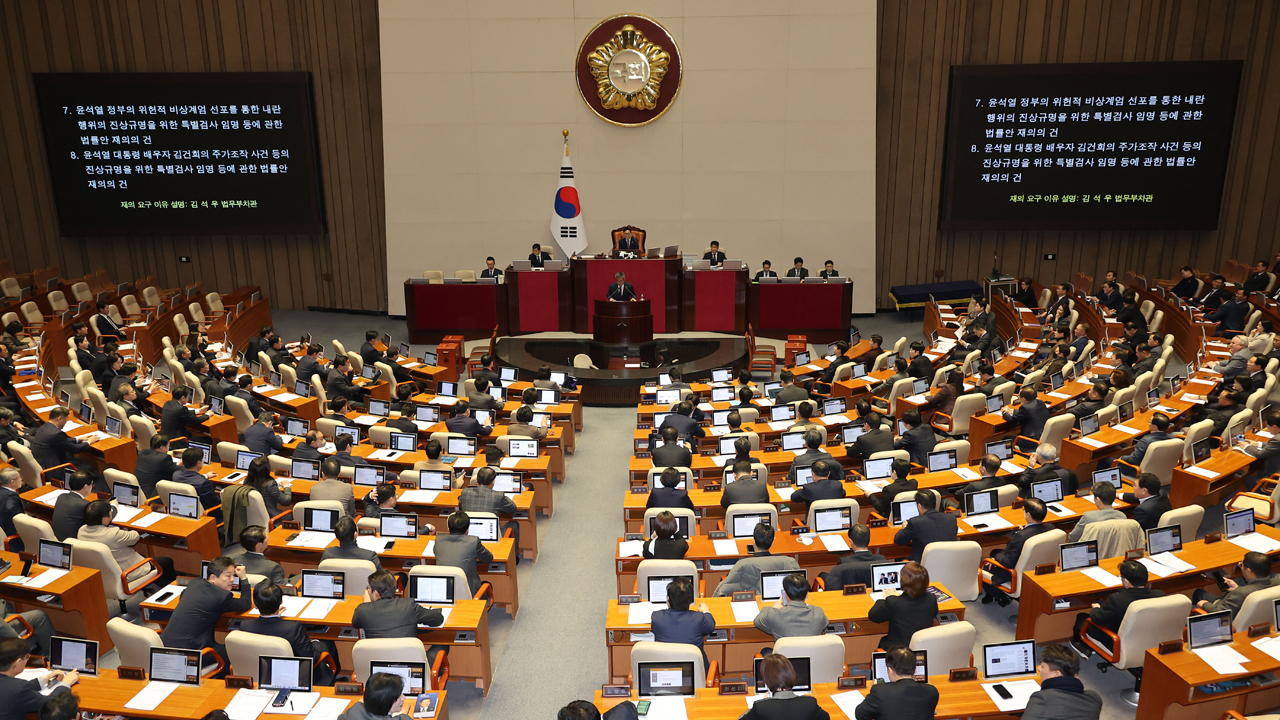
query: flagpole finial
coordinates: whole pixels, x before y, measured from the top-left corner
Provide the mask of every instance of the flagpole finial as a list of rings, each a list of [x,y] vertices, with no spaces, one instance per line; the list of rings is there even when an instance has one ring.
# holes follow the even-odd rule
[[[564,128],[563,133],[565,148],[565,152],[566,158],[569,154],[568,143],[569,130]]]

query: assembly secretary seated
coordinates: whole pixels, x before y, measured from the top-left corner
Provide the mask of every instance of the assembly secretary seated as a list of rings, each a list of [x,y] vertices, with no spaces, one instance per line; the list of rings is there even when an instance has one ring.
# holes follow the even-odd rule
[[[607,297],[608,301],[633,301],[638,299],[633,285],[625,281],[625,274],[619,271],[615,276],[615,282],[609,286]]]

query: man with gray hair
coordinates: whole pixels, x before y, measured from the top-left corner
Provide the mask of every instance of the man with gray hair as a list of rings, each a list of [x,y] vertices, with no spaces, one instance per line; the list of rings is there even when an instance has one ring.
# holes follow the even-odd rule
[[[1236,376],[1246,371],[1248,362],[1253,353],[1247,346],[1247,340],[1244,335],[1235,335],[1230,340],[1229,349],[1230,357],[1211,366],[1210,369],[1221,374],[1225,384],[1229,384]]]
[[[1030,458],[1029,468],[1019,477],[1018,483],[1019,489],[1019,497],[1024,498],[1030,497],[1031,483],[1056,478],[1063,480],[1063,496],[1067,497],[1076,493],[1078,484],[1077,477],[1074,472],[1065,468],[1058,463],[1059,454],[1058,449],[1054,445],[1047,443],[1040,443]]]

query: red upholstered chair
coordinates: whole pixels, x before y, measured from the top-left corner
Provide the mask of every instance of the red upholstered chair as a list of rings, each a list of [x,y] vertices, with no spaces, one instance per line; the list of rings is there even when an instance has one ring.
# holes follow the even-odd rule
[[[633,226],[628,225],[613,230],[611,234],[614,254],[618,251],[618,244],[622,237],[625,230],[631,230],[633,237],[638,239],[640,248],[639,253],[643,255],[646,249],[646,231]]]

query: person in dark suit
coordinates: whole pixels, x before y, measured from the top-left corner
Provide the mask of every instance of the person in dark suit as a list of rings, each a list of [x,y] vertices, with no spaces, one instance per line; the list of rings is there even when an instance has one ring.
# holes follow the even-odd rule
[[[4,720],[23,720],[30,714],[37,713],[48,702],[61,702],[61,696],[74,697],[70,695],[70,688],[80,680],[78,671],[65,672],[61,670],[52,670],[39,677],[23,680],[16,677],[26,669],[26,662],[31,653],[27,640],[16,637],[0,638],[0,701],[5,709],[0,714]],[[48,696],[42,692],[48,684],[52,686]]]
[[[55,502],[51,524],[54,533],[59,541],[65,541],[69,538],[76,538],[79,530],[85,523],[85,511],[89,504],[87,496],[93,492],[91,476],[82,471],[73,472],[66,483],[67,493],[59,496]]]
[[[785,404],[809,399],[809,393],[804,387],[794,384],[794,374],[789,370],[783,370],[779,376],[781,384],[781,388],[774,399],[775,404]]]
[[[361,427],[356,423],[350,418],[346,417],[346,413],[350,410],[349,404],[346,398],[339,396],[330,399],[328,403],[328,412],[322,416],[322,419],[331,420],[341,425],[348,427]]]
[[[286,576],[282,567],[276,562],[266,558],[264,554],[268,546],[266,529],[258,525],[249,525],[242,530],[238,539],[242,553],[236,558],[239,565],[244,565],[247,574],[264,576],[270,584],[284,586],[287,582]]]
[[[860,584],[870,587],[872,585],[871,564],[886,562],[886,557],[868,549],[871,539],[870,530],[866,525],[855,523],[847,531],[852,550],[850,554],[841,556],[832,570],[824,574],[824,589],[828,591],[842,590],[845,586]]]
[[[898,494],[905,492],[915,492],[918,488],[918,482],[910,476],[911,464],[909,460],[898,458],[893,461],[891,468],[891,483],[870,498],[872,504],[877,513],[886,518],[890,516],[892,503]]]
[[[817,700],[811,695],[798,695],[791,690],[796,681],[794,666],[787,657],[774,653],[765,657],[762,662],[761,677],[770,692],[769,696],[758,700],[739,720],[829,720],[830,714],[818,705]]]
[[[373,343],[377,341],[379,335],[377,331],[369,330],[365,334],[365,341],[361,346],[359,352],[364,365],[373,366],[375,363],[384,361],[385,355],[375,347]]]
[[[247,572],[243,566],[238,566],[232,558],[224,556],[209,561],[208,579],[193,578],[182,594],[169,622],[161,634],[162,643],[166,647],[201,649],[212,648],[226,663],[228,659],[225,647],[215,641],[215,628],[224,613],[248,611],[252,606],[250,593],[245,589],[238,598],[232,594],[231,589],[236,579],[240,580],[242,587],[247,588]]]
[[[625,275],[622,271],[615,274],[615,282],[608,287],[606,298],[611,301],[616,301],[620,302],[637,300],[638,297],[632,284],[625,281]]]
[[[669,426],[673,426],[678,430],[678,435],[693,438],[701,438],[705,436],[705,431],[697,424],[703,417],[700,411],[690,402],[686,400],[676,404],[675,411],[666,417],[659,429]]]
[[[467,400],[458,400],[451,409],[451,417],[446,420],[446,431],[453,433],[459,433],[474,438],[480,435],[488,436],[493,431],[493,424],[481,425],[479,421],[469,415],[470,405]]]
[[[318,430],[309,430],[303,440],[295,448],[292,457],[296,459],[311,460],[321,460],[324,456],[319,452],[319,448],[324,445],[325,441],[323,434]]]
[[[231,391],[231,396],[240,399],[246,403],[250,416],[257,417],[264,413],[261,405],[251,392],[253,381],[253,377],[249,375],[243,375],[236,380],[237,388]]]
[[[1068,282],[1053,286],[1054,296],[1047,307],[1038,312],[1043,325],[1055,325],[1061,320],[1069,318],[1069,295],[1072,289]]]
[[[1122,494],[1121,499],[1129,503],[1135,503],[1133,517],[1144,530],[1158,527],[1160,518],[1172,508],[1170,500],[1162,494],[1162,483],[1156,475],[1149,473],[1140,473],[1135,486],[1135,492]]]
[[[66,425],[69,414],[66,408],[57,405],[50,413],[49,420],[38,428],[30,439],[32,456],[43,468],[48,469],[67,463],[75,462],[75,455],[90,448],[89,444],[74,440],[60,429]]]
[[[362,501],[364,517],[376,519],[387,513],[397,513],[397,499],[395,486],[387,483],[383,483],[378,485],[364,497]]]
[[[795,490],[791,498],[794,503],[804,503],[805,512],[810,504],[818,500],[839,499],[846,497],[845,489],[842,483],[831,478],[831,462],[824,460],[819,460],[812,465],[812,482]]]
[[[1123,306],[1124,302],[1123,297],[1119,291],[1118,284],[1113,281],[1107,281],[1102,284],[1102,291],[1096,296],[1100,305],[1109,309],[1113,312],[1120,310]]]
[[[1070,349],[1070,353],[1069,357],[1073,362],[1078,361],[1082,358],[1089,341],[1087,334],[1089,327],[1087,323],[1079,322],[1072,331],[1072,338],[1069,345]]]
[[[734,462],[732,469],[734,478],[732,482],[726,482],[720,502],[721,507],[726,509],[735,504],[762,503],[769,502],[767,481],[763,479],[755,479],[752,474],[750,461],[740,460]]]
[[[618,240],[616,250],[624,252],[639,252],[640,248],[639,238],[634,237],[630,228],[624,228],[622,235]]]
[[[787,474],[788,481],[795,483],[797,469],[812,466],[823,460],[828,461],[830,477],[837,481],[844,481],[844,467],[822,448],[822,434],[816,430],[811,429],[804,432],[803,437],[806,446],[803,452],[797,452],[796,456],[792,462]]]
[[[1044,426],[1050,416],[1049,408],[1044,402],[1038,399],[1036,389],[1024,386],[1019,392],[1020,404],[1016,407],[1007,407],[1002,410],[1004,418],[1020,425],[1019,435],[1034,440],[1038,440],[1043,432]],[[1019,441],[1019,445],[1024,449],[1029,449],[1030,444],[1025,441]]]
[[[1266,290],[1270,282],[1270,277],[1267,271],[1269,266],[1268,260],[1258,260],[1241,288],[1246,297],[1254,292],[1260,292]]]
[[[1167,431],[1170,425],[1170,418],[1163,413],[1157,412],[1150,417],[1148,432],[1137,439],[1130,453],[1119,458],[1124,464],[1120,465],[1121,474],[1132,477],[1137,475],[1136,467],[1140,465],[1150,447],[1153,443],[1174,438]]]
[[[399,410],[400,414],[399,418],[389,418],[383,422],[388,427],[397,432],[417,436],[418,428],[413,419],[416,412],[416,404],[409,402],[404,402]],[[509,430],[507,434],[512,434]]]
[[[1072,636],[1071,645],[1084,659],[1090,657],[1093,653],[1092,649],[1083,642],[1083,627],[1086,619],[1091,619],[1095,623],[1113,632],[1117,631],[1129,606],[1135,601],[1163,597],[1166,593],[1161,590],[1150,587],[1147,567],[1133,559],[1121,562],[1118,569],[1122,582],[1122,588],[1110,594],[1100,603],[1094,603],[1090,612],[1078,614]],[[1111,638],[1101,633],[1090,634],[1090,638],[1109,650],[1113,649]]]
[[[1086,690],[1078,676],[1080,661],[1075,652],[1063,645],[1051,644],[1041,648],[1037,671],[1040,677],[1040,689],[1031,694],[1022,715],[1024,720],[1099,720],[1103,706],[1103,699],[1096,691]]]
[[[1269,476],[1280,471],[1280,411],[1270,411],[1265,414],[1264,419],[1267,426],[1267,431],[1273,436],[1263,443],[1263,441],[1245,442],[1239,448],[1247,454],[1263,461],[1262,476]]]
[[[532,251],[528,258],[532,268],[543,268],[546,261],[552,260],[551,253],[542,250],[539,243],[532,244]]]
[[[25,438],[26,427],[15,420],[15,411],[8,407],[0,407],[0,449],[8,453],[8,443],[13,442],[26,443]]]
[[[372,563],[376,569],[381,570],[382,568],[379,557],[375,551],[359,547],[356,541],[357,524],[351,516],[343,516],[334,524],[334,533],[339,544],[325,549],[321,556],[321,562],[328,559],[366,560]]]
[[[136,405],[138,396],[134,387],[125,383],[119,387],[113,401],[125,411],[126,418],[136,417],[144,417],[144,412]]]
[[[803,258],[797,256],[793,261],[793,267],[787,271],[787,277],[797,277],[803,279],[809,277],[809,270],[803,266]]]
[[[965,506],[965,496],[971,493],[980,492],[994,488],[998,488],[1006,484],[1004,480],[996,476],[1001,466],[1001,460],[994,454],[986,454],[980,459],[979,466],[980,478],[965,485],[954,493],[956,503],[962,511]]]
[[[500,279],[504,277],[504,272],[500,269],[496,267],[496,262],[493,256],[488,256],[486,259],[486,267],[481,272],[479,277],[483,279],[492,278]]]
[[[81,367],[90,371],[96,384],[109,387],[111,379],[115,376],[114,368],[118,367],[117,363],[122,364],[122,360],[116,352],[116,344],[110,342],[103,346],[103,352],[96,355],[90,367]]]
[[[334,439],[335,453],[330,459],[336,460],[340,467],[347,467],[368,466],[371,464],[362,457],[352,455],[353,439],[348,435],[343,434]]]
[[[94,316],[93,321],[98,331],[101,336],[113,336],[117,338],[123,338],[124,334],[120,327],[116,324],[109,314],[109,304],[104,301],[100,300],[96,302],[96,307],[98,314]]]
[[[726,258],[725,253],[721,252],[718,241],[712,241],[709,245],[709,250],[702,256],[702,260],[709,261],[712,267],[722,266]]]
[[[759,282],[761,278],[777,278],[778,276],[776,272],[771,270],[771,262],[767,260],[762,262],[762,269],[758,271],[754,277],[754,282]]]
[[[894,449],[894,439],[892,430],[882,429],[883,418],[879,413],[870,412],[861,418],[864,429],[864,433],[857,438],[852,445],[846,446],[846,454],[851,457],[870,458],[873,454]]]
[[[700,603],[697,611],[689,610],[695,596],[693,581],[688,576],[678,576],[667,587],[667,608],[653,612],[651,620],[651,627],[656,642],[689,644],[696,646],[703,652],[704,668],[709,668],[709,661],[703,649],[704,638],[716,629],[714,618],[705,602]]]
[[[680,525],[676,517],[669,510],[664,510],[655,515],[652,522],[653,534],[642,546],[642,558],[647,559],[683,559],[688,550],[688,544],[687,539],[679,535]]]
[[[683,479],[682,473],[673,467],[666,467],[660,475],[660,486],[651,489],[645,509],[654,508],[683,508],[693,511],[695,508],[686,490],[677,487]]]
[[[138,371],[138,366],[134,363],[123,363],[120,370],[120,374],[113,378],[109,389],[103,393],[109,398],[114,398],[118,396],[119,387],[128,386],[133,388],[138,395],[140,399],[145,399],[151,394],[144,389],[137,387],[136,382]]]
[[[278,370],[282,366],[295,367],[297,363],[297,359],[289,352],[285,349],[283,340],[280,336],[272,334],[268,339],[268,357],[274,367]]]
[[[16,468],[10,467],[0,468],[0,527],[4,532],[6,537],[13,537],[18,535],[13,519],[17,515],[25,512],[20,494],[23,490],[23,483],[20,472]],[[9,547],[12,552],[19,552],[26,550],[19,537],[9,543]]]
[[[478,564],[487,564],[493,561],[492,553],[484,547],[479,538],[468,534],[471,519],[464,511],[460,510],[449,516],[447,523],[448,534],[436,537],[435,546],[436,565],[462,568],[467,577],[472,596],[480,589],[481,581],[478,572]]]
[[[904,412],[901,420],[909,429],[894,442],[893,448],[907,450],[913,463],[926,466],[928,453],[932,452],[938,442],[931,427],[923,423],[919,411],[912,409]]]
[[[819,277],[823,279],[827,279],[835,277],[839,277],[842,275],[834,268],[834,264],[832,260],[827,260],[824,264],[824,269],[820,272]]]
[[[1063,480],[1063,492],[1066,497],[1075,494],[1078,488],[1078,478],[1075,472],[1064,467],[1058,463],[1059,455],[1057,448],[1049,443],[1041,443],[1035,450],[1029,459],[1028,468],[1018,477],[1019,497],[1025,498],[1030,496],[1032,483],[1049,479],[1057,478]]]
[[[262,326],[257,335],[249,339],[244,350],[246,361],[256,361],[259,352],[265,352],[270,346],[268,339],[274,332],[272,326]]]
[[[319,356],[323,348],[319,343],[312,343],[306,347],[306,352],[298,361],[296,369],[296,376],[299,381],[310,383],[313,376],[319,375],[323,381],[326,371],[322,369],[319,363]]]
[[[1218,323],[1216,335],[1220,337],[1225,337],[1228,331],[1243,331],[1246,318],[1252,307],[1248,302],[1246,293],[1243,289],[1237,288],[1232,298],[1224,303],[1215,311],[1205,316],[1206,321]]]
[[[363,631],[366,638],[417,638],[419,630],[417,626],[440,627],[445,619],[439,609],[422,607],[410,598],[396,597],[396,577],[388,571],[380,570],[369,576],[363,602],[354,609],[352,620],[352,626]],[[433,645],[428,650],[428,660],[433,663],[436,655],[447,648]]]
[[[917,682],[914,678],[916,659],[915,653],[906,648],[896,648],[888,652],[886,659],[889,682],[873,684],[867,692],[867,697],[855,708],[854,720],[932,720],[936,711],[939,695],[938,689],[927,682]]]
[[[150,439],[149,448],[138,453],[137,463],[134,473],[145,497],[155,497],[158,493],[156,487],[156,483],[161,480],[171,480],[180,467],[169,454],[169,445],[170,439],[162,433],[157,433]]]
[[[286,640],[292,649],[292,655],[296,657],[313,657],[313,683],[328,686],[333,684],[334,680],[332,673],[326,665],[322,665],[319,661],[324,652],[331,651],[322,641],[311,639],[302,623],[282,618],[279,613],[284,591],[277,585],[269,582],[254,588],[253,601],[260,613],[259,617],[253,617],[243,620],[239,629],[244,632],[275,637]]]
[[[200,505],[207,509],[220,505],[220,498],[217,490],[207,475],[201,473],[204,464],[203,459],[203,450],[189,447],[183,451],[181,456],[182,466],[170,479],[175,482],[191,485],[196,491]],[[215,512],[220,515],[220,510]]]
[[[1240,564],[1242,578],[1240,582],[1230,578],[1225,579],[1227,593],[1220,598],[1202,588],[1196,590],[1191,596],[1196,608],[1209,613],[1225,611],[1229,611],[1231,619],[1235,619],[1243,604],[1246,597],[1253,592],[1269,588],[1275,585],[1278,576],[1271,574],[1271,558],[1262,552],[1251,551],[1246,553]]]
[[[662,445],[651,449],[652,462],[655,467],[691,467],[693,455],[691,451],[678,441],[678,433],[676,427],[672,425],[664,425],[659,434],[662,440]]]
[[[479,409],[483,409],[494,410],[499,409],[501,403],[488,392],[491,382],[486,378],[482,377],[478,377],[473,380],[475,389],[468,393],[468,402],[470,406]]]
[[[894,545],[911,547],[910,560],[917,562],[921,560],[925,547],[932,542],[956,540],[958,525],[954,515],[937,510],[937,499],[930,491],[917,491],[915,497],[918,515],[912,518],[894,536]]]
[[[490,385],[501,382],[496,356],[486,353],[479,358],[482,366],[471,375],[473,379],[485,378]]]
[[[1193,267],[1189,266],[1183,266],[1180,270],[1180,280],[1173,286],[1170,293],[1185,300],[1190,300],[1194,298],[1199,287],[1200,283],[1195,276]]]
[[[833,382],[836,373],[840,367],[855,363],[854,358],[845,356],[849,349],[849,343],[842,340],[837,342],[836,347],[836,357],[831,361],[826,370],[820,378],[820,382],[828,384]]]
[[[162,406],[160,431],[171,438],[189,437],[187,426],[191,424],[198,425],[206,421],[209,416],[205,413],[199,413],[185,406],[185,401],[191,396],[191,389],[185,386],[180,386],[173,389],[172,398]]]
[[[938,612],[937,598],[927,591],[930,582],[928,570],[917,562],[909,562],[904,565],[900,574],[900,590],[885,589],[883,598],[875,602],[869,610],[868,618],[871,622],[888,623],[887,633],[878,646],[887,650],[900,647],[909,647],[912,635],[919,630],[932,627]]]
[[[1091,383],[1085,397],[1066,413],[1076,417],[1075,423],[1078,428],[1080,419],[1092,416],[1107,405],[1106,398],[1108,391],[1107,385],[1099,380]]]
[[[341,397],[347,399],[350,404],[357,405],[363,398],[364,390],[352,384],[350,379],[351,371],[350,359],[345,355],[338,355],[334,360],[326,379],[326,393],[330,398]]]
[[[90,370],[102,353],[95,352],[88,336],[78,336],[75,338],[76,348],[76,358],[82,370]]]
[[[1001,607],[1008,606],[1010,599],[1007,594],[995,586],[1009,582],[1012,576],[1011,572],[1020,558],[1024,546],[1027,541],[1036,536],[1054,529],[1052,526],[1042,523],[1048,511],[1046,504],[1038,498],[1031,497],[1025,500],[1023,506],[1025,523],[1022,528],[1012,533],[1006,547],[991,552],[991,558],[1003,567],[990,567],[991,583],[986,585],[982,603],[987,605],[995,600]]]
[[[1225,288],[1226,281],[1223,275],[1213,274],[1201,297],[1188,302],[1192,305],[1197,305],[1206,310],[1216,310],[1220,305],[1231,297],[1232,293]]]
[[[276,434],[273,425],[276,416],[270,412],[262,412],[257,415],[256,421],[247,428],[244,433],[244,444],[252,452],[264,455],[279,454],[283,448],[283,440]]]

